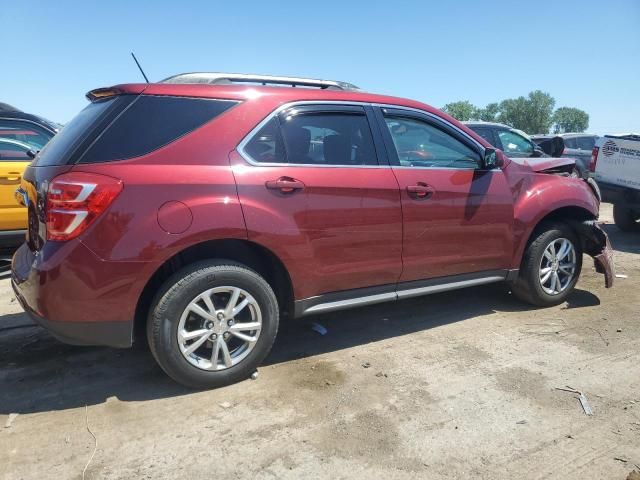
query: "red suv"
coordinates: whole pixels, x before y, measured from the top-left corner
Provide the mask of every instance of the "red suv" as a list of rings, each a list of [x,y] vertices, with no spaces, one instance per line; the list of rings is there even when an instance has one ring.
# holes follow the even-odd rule
[[[519,298],[541,307],[561,303],[573,290],[581,270],[583,252],[594,256],[597,269],[612,283],[611,252],[606,235],[596,225],[600,200],[595,185],[568,176],[574,162],[551,158],[529,165],[526,159],[509,159],[455,119],[420,102],[365,93],[348,83],[294,78],[212,74],[183,74],[156,84],[126,84],[87,93],[90,103],[41,152],[26,171],[16,198],[29,208],[28,238],[13,258],[12,284],[22,306],[37,321],[65,343],[129,347],[139,326],[145,328],[152,352],[166,374],[191,387],[216,387],[247,378],[270,351],[281,318],[303,316],[505,280]]]

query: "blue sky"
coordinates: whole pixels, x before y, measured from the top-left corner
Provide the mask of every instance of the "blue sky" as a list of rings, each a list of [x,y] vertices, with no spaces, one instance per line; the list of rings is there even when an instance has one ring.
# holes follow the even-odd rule
[[[64,124],[87,103],[83,94],[92,88],[141,80],[128,52],[135,51],[152,81],[186,71],[221,71],[291,75],[346,80],[369,91],[413,98],[437,107],[464,98],[479,106],[540,89],[555,97],[557,106],[576,106],[591,114],[590,130],[598,134],[640,130],[640,0],[574,1],[412,1],[245,1],[133,1],[87,2],[19,0],[5,4],[0,11],[0,40],[5,50],[0,76],[0,100]]]

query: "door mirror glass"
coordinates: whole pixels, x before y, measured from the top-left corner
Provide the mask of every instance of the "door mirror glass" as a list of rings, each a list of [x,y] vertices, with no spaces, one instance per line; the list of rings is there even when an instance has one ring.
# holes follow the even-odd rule
[[[487,148],[484,153],[483,162],[483,167],[486,169],[491,169],[498,168],[502,167],[503,162],[502,161],[502,157],[498,155],[497,151],[492,148]]]

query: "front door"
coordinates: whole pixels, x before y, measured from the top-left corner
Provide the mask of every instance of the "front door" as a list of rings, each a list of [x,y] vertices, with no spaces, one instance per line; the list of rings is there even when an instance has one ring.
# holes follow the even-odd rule
[[[250,240],[265,246],[279,256],[288,268],[293,281],[296,300],[327,293],[379,285],[395,285],[401,272],[402,218],[397,181],[388,165],[380,165],[370,126],[371,110],[359,105],[297,105],[273,116],[232,154],[232,163]]]
[[[513,213],[512,196],[501,169],[486,170],[481,168],[482,146],[454,126],[431,115],[403,109],[378,109],[376,113],[380,123],[392,168],[399,182],[403,214],[403,269],[401,281],[437,278],[460,274],[508,269],[512,253],[513,237],[512,233]]]

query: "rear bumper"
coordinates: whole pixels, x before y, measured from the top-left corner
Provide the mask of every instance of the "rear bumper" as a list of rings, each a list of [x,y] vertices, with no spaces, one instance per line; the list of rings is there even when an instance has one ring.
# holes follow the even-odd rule
[[[21,305],[34,321],[48,330],[57,338],[66,343],[77,345],[101,345],[115,347],[128,347],[132,345],[133,323],[138,296],[132,284],[133,272],[130,263],[103,262],[78,240],[62,244],[55,245],[47,244],[42,252],[33,253],[25,243],[14,254],[12,264],[12,286]]]

